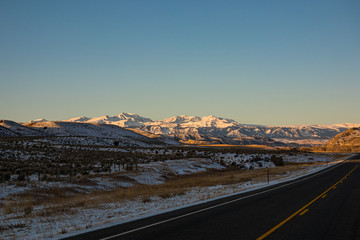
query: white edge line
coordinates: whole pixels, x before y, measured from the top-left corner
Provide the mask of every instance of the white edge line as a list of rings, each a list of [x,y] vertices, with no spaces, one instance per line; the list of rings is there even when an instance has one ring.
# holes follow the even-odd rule
[[[298,183],[311,178],[322,174],[340,166],[340,165],[344,164],[345,160],[337,164],[329,167],[323,171],[322,171],[311,176],[306,177],[302,179],[289,183],[270,189],[266,190],[246,196],[232,200],[219,204],[199,210],[182,215],[168,219],[155,223],[141,227],[134,229],[121,233],[104,238],[98,239],[101,240],[107,240],[112,238],[121,236],[134,232],[144,229],[148,228],[168,222],[173,221],[178,219],[196,214],[202,212],[215,208],[222,206],[248,198],[255,196],[275,190],[281,188],[291,185],[295,183]],[[293,179],[292,179],[288,181],[295,180]],[[237,193],[240,194],[242,193]]]

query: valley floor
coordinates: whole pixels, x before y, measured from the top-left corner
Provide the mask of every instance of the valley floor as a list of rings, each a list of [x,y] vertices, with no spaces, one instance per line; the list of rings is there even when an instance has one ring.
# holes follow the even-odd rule
[[[136,165],[136,169],[132,171],[126,171],[119,166],[119,171],[114,171],[118,168],[114,165],[109,174],[95,175],[75,181],[38,181],[34,175],[28,184],[11,181],[0,184],[1,194],[0,239],[30,239],[61,238],[88,229],[116,223],[130,221],[137,218],[209,200],[282,182],[315,172],[337,163],[343,159],[345,155],[303,153],[299,154],[280,154],[285,162],[285,166],[275,166],[273,162],[266,160],[271,158],[269,154],[250,154],[216,153],[211,158],[199,157],[202,153],[196,152],[193,158],[143,162]],[[39,198],[40,194],[54,196],[38,203],[34,200]],[[150,151],[142,149],[137,151],[143,152]],[[267,177],[269,172],[270,183]],[[160,150],[156,150],[158,155]]]

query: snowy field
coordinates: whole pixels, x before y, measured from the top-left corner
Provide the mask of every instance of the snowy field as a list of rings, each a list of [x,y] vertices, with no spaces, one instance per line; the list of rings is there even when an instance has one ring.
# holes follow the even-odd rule
[[[40,205],[34,206],[29,215],[22,212],[11,212],[5,213],[4,207],[0,218],[0,239],[57,239],[68,235],[80,230],[91,229],[105,225],[128,221],[137,218],[192,204],[196,204],[216,198],[266,186],[269,184],[261,180],[254,179],[241,183],[203,187],[193,187],[180,194],[175,194],[167,197],[155,196],[145,199],[141,197],[131,200],[126,200],[103,203],[95,206],[80,206],[75,209],[64,209],[63,214],[49,215],[41,214],[46,206]],[[34,182],[37,188],[53,186],[63,188],[77,188],[86,193],[95,190],[109,190],[120,187],[131,187],[138,184],[151,185],[162,184],[170,177],[205,172],[210,169],[223,170],[228,166],[242,163],[245,169],[254,169],[266,167],[275,167],[273,163],[267,160],[271,156],[266,154],[262,156],[251,154],[219,154],[213,159],[202,158],[183,159],[160,161],[138,164],[138,171],[117,173],[117,178],[95,176],[91,179],[95,184],[88,186],[83,186],[72,183],[54,182]],[[311,165],[293,172],[274,177],[270,184],[274,184],[315,172],[335,164],[334,155],[298,154],[293,156],[283,155],[284,162],[310,163],[326,162],[326,164]],[[12,195],[31,191],[31,184],[27,186],[19,186],[8,184],[0,184],[1,193],[0,198],[4,204]],[[256,157],[257,161],[250,161]]]

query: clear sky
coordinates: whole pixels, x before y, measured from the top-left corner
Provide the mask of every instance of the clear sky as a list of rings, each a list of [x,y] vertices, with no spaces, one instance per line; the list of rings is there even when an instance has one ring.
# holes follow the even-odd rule
[[[51,120],[62,120],[78,116],[95,117],[108,114],[113,115],[123,112],[134,113],[157,120],[181,114],[202,116],[214,115],[233,119],[241,123],[273,125],[292,124],[324,124],[349,122],[360,123],[360,2],[356,0],[325,0],[321,1],[263,0],[225,0],[163,0],[114,0],[98,1],[84,0],[40,1],[0,0],[0,119],[27,121],[40,118]]]

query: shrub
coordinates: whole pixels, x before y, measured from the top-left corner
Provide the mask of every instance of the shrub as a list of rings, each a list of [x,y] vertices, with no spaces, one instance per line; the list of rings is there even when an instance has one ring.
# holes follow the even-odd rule
[[[151,202],[151,198],[147,196],[142,198],[142,202],[145,203]]]
[[[2,172],[0,176],[0,182],[5,182],[10,180],[11,176],[12,175],[8,172]]]
[[[276,165],[274,166],[284,166],[284,164],[283,157],[281,156],[272,155],[270,160]]]

